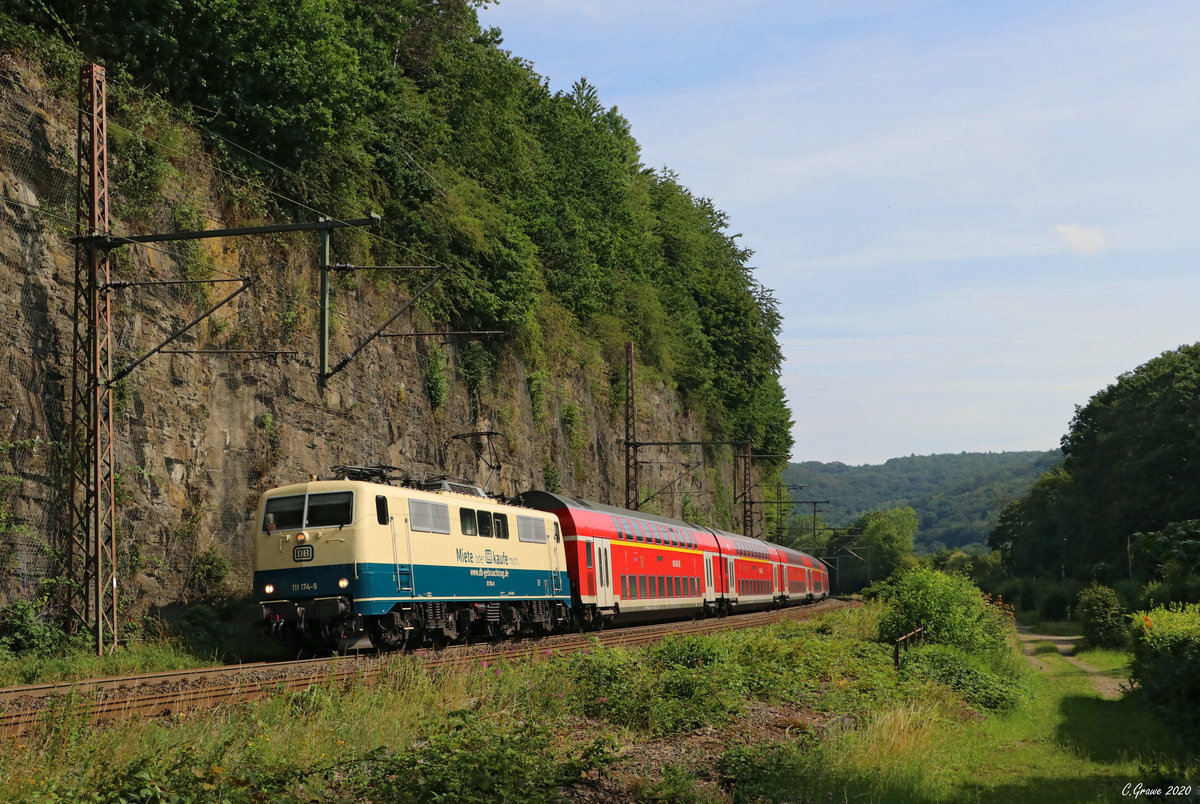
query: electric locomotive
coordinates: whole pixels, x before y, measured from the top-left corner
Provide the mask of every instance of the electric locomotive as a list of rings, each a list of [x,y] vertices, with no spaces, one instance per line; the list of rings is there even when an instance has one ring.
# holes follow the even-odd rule
[[[558,518],[546,512],[503,504],[467,483],[444,479],[397,486],[392,467],[333,467],[338,479],[319,479],[269,490],[260,500],[256,527],[254,587],[263,607],[264,622],[275,631],[308,643],[345,649],[370,644],[385,650],[423,642],[444,643],[469,634],[500,636],[557,631],[573,620],[563,538]]]

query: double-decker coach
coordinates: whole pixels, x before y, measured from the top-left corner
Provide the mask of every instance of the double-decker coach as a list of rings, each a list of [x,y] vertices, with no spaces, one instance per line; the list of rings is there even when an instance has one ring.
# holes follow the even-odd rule
[[[543,491],[525,491],[514,502],[555,514],[562,525],[567,552],[567,571],[573,583],[574,601],[586,624],[595,626],[607,622],[632,622],[695,615],[718,610],[724,589],[723,566],[716,560],[719,550],[714,533],[683,521],[581,500]]]
[[[573,607],[584,624],[596,627],[606,622],[619,623],[754,610],[825,598],[824,565],[809,555],[766,542],[665,517],[572,498],[543,491],[527,491],[515,498],[517,503],[554,514],[562,524],[568,574],[572,581]]]

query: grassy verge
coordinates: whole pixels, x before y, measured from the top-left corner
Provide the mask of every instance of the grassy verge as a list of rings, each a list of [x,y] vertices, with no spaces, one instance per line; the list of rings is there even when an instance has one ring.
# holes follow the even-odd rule
[[[393,801],[516,802],[569,800],[755,802],[792,801],[916,802],[1105,801],[1120,799],[1125,785],[1167,779],[1192,784],[1166,768],[1196,765],[1135,697],[1101,700],[1087,674],[1046,643],[1036,652],[1046,671],[1019,670],[1016,650],[989,659],[1000,675],[938,647],[919,654],[898,674],[877,635],[884,608],[871,606],[832,614],[818,623],[787,623],[752,631],[676,639],[639,651],[597,648],[572,657],[545,656],[521,666],[479,664],[466,671],[428,675],[412,657],[395,656],[378,684],[334,683],[191,717],[122,723],[97,729],[83,724],[66,701],[50,714],[37,734],[0,744],[0,801]],[[1124,673],[1125,655],[1109,651],[1085,654],[1107,673]],[[923,672],[937,669],[937,683]]]

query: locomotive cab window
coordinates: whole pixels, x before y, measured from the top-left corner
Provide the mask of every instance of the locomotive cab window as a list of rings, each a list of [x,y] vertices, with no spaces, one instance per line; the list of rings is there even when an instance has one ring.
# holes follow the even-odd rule
[[[265,532],[276,530],[294,529],[303,527],[303,516],[305,501],[305,495],[295,495],[297,496],[276,497],[267,500],[264,511],[264,521],[261,529]]]
[[[461,531],[464,536],[471,536],[477,534],[477,525],[476,510],[465,508],[460,508],[460,523]]]
[[[305,521],[305,527],[339,527],[353,523],[353,491],[314,494],[308,495],[307,510]]]
[[[509,539],[509,534],[508,519],[506,514],[496,513],[493,517],[493,532],[496,539]]]
[[[390,522],[387,498],[383,496],[376,496],[375,500],[376,504],[377,523],[381,525],[386,525]]]
[[[493,534],[493,518],[491,513],[484,511],[480,511],[477,518],[478,536],[491,538]]]

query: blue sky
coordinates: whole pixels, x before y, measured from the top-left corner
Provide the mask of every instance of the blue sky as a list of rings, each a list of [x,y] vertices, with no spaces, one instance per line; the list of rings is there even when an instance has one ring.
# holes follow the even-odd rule
[[[783,383],[796,423],[793,459],[874,463],[901,455],[1055,448],[1078,404],[1156,354],[1200,339],[1200,2],[994,2],[711,0],[507,0],[481,11],[481,22],[503,29],[504,45],[562,91],[583,75],[630,121],[646,166],[675,170],[681,182],[728,213],[760,281],[775,292],[783,314]]]

